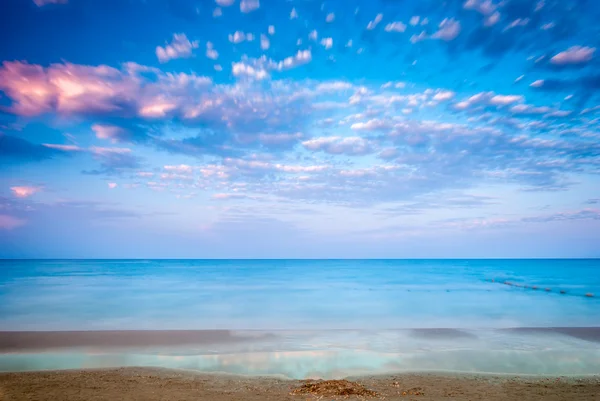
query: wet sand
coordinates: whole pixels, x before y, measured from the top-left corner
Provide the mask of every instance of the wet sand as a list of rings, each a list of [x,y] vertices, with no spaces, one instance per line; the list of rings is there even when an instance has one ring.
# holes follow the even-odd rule
[[[363,400],[367,399],[404,400],[495,400],[499,401],[530,400],[556,401],[561,400],[600,401],[600,376],[587,378],[518,378],[510,376],[417,374],[409,374],[353,378],[349,379],[378,394],[372,397],[358,396],[307,394],[297,391],[305,382],[301,381],[262,377],[246,377],[220,374],[200,374],[184,371],[144,368],[121,368],[102,370],[75,370],[0,374],[0,400],[6,401],[29,400],[75,401],[104,400],[192,400],[196,401],[263,400]]]
[[[142,347],[165,346],[223,344],[242,343],[259,339],[276,339],[281,333],[277,331],[240,331],[218,330],[121,330],[119,331],[0,331],[0,353],[80,347]],[[507,331],[525,335],[552,335],[559,334],[593,342],[600,342],[600,327],[579,327],[526,328],[497,329],[501,331]],[[474,338],[474,334],[461,330],[445,328],[428,328],[426,329],[401,329],[412,336],[429,339],[443,339]]]
[[[80,347],[137,347],[160,346],[197,345],[242,342],[259,338],[265,338],[273,335],[262,333],[258,333],[253,336],[236,333],[226,330],[115,330],[113,331],[0,331],[0,352],[8,352]]]

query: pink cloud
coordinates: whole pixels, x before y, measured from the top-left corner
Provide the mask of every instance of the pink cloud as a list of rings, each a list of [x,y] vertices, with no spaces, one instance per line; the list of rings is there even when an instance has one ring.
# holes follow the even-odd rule
[[[117,126],[98,124],[94,124],[91,128],[95,132],[97,139],[105,139],[109,140],[114,143],[120,141],[123,137],[127,135],[127,132],[122,128]]]
[[[108,188],[110,189],[114,189],[118,186],[117,183],[116,183],[110,182],[112,183],[108,183]]]
[[[4,92],[12,101],[10,111],[18,115],[33,116],[50,113],[62,115],[115,115],[125,117],[135,116],[148,117],[164,117],[169,112],[190,103],[190,98],[197,98],[211,86],[212,81],[206,77],[183,73],[177,74],[163,73],[154,68],[128,63],[120,70],[105,65],[93,66],[69,64],[54,64],[46,67],[18,62],[4,62],[0,67],[0,91]],[[142,77],[141,72],[149,75],[154,74],[154,79]]]
[[[12,216],[0,214],[0,229],[11,230],[18,227],[23,226],[26,222],[27,221]]]
[[[553,64],[559,65],[576,64],[580,64],[585,63],[589,61],[593,58],[596,48],[591,47],[573,46],[568,49],[553,56],[550,61]]]
[[[29,197],[33,195],[41,190],[41,187],[23,186],[16,186],[10,188],[13,193],[14,196],[20,198],[25,198]]]

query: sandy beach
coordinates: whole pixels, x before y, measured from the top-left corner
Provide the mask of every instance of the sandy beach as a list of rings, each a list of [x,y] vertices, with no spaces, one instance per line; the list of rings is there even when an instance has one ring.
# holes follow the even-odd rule
[[[29,400],[83,400],[206,400],[217,401],[240,400],[362,400],[366,399],[397,400],[542,400],[546,401],[561,400],[600,400],[600,377],[580,378],[532,378],[507,376],[422,374],[409,374],[353,378],[348,382],[333,382],[331,386],[319,386],[319,382],[310,382],[264,377],[248,377],[220,374],[199,374],[185,371],[143,368],[118,368],[120,369],[55,371],[0,374],[0,399],[4,401]]]

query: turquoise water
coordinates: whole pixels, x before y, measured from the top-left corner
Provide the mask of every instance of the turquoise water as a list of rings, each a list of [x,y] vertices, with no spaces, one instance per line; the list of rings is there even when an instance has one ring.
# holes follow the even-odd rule
[[[0,330],[167,329],[380,329],[434,327],[470,328],[574,326],[600,326],[600,300],[582,296],[589,292],[600,296],[600,260],[109,260],[0,261]],[[492,283],[491,279],[540,286],[537,291]],[[545,293],[546,286],[554,291]]]
[[[600,374],[600,330],[588,337],[553,331],[514,331],[506,328],[523,327],[600,327],[600,260],[264,260],[194,261],[139,260],[81,261],[0,261],[0,330],[229,329],[235,341],[163,346],[94,346],[0,352],[0,371],[131,366],[150,366],[257,375],[272,374],[295,378],[337,378],[351,375],[430,370],[514,374],[582,375]],[[540,287],[536,290],[503,285],[503,281]],[[438,332],[412,329],[441,327],[459,329]]]

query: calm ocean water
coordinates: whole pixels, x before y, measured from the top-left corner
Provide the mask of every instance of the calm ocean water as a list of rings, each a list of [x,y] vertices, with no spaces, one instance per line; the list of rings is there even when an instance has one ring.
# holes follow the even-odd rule
[[[115,349],[95,347],[0,353],[0,371],[125,366],[153,366],[250,374],[281,374],[293,378],[325,377],[423,370],[437,370],[523,374],[600,374],[600,331],[592,339],[559,333],[502,330],[517,327],[600,327],[600,260],[104,260],[51,260],[47,261],[0,261],[0,330],[229,329],[241,341],[162,347],[134,347]],[[503,281],[540,287],[535,290],[502,285]],[[414,328],[457,328],[439,333]]]
[[[532,326],[600,326],[600,300],[583,297],[587,293],[600,294],[600,260],[55,260],[41,261],[0,261],[0,330],[150,329],[380,329],[437,327],[470,328]],[[492,283],[491,279],[539,286],[541,290],[536,291]],[[554,291],[548,293],[542,290],[547,287]]]

